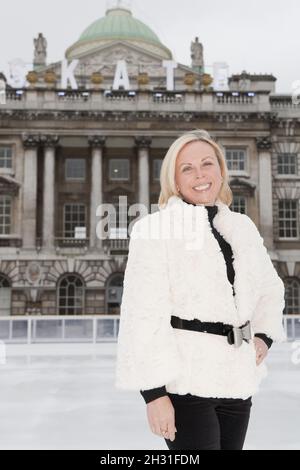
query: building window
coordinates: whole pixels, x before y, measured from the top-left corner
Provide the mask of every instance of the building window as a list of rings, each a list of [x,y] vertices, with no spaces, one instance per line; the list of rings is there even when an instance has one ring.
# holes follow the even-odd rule
[[[238,171],[245,172],[246,170],[246,150],[244,149],[231,149],[227,148],[226,151],[226,158],[227,166],[229,171],[240,172]]]
[[[58,288],[58,307],[59,315],[83,315],[84,311],[85,289],[84,284],[80,277],[76,275],[66,275],[60,282]]]
[[[3,168],[12,169],[12,147],[8,146],[0,146],[0,169]]]
[[[110,159],[109,162],[109,178],[111,181],[128,180],[129,180],[129,175],[130,163],[128,159]]]
[[[78,234],[83,233],[82,228],[86,227],[86,206],[83,204],[77,204],[74,203],[70,204],[65,204],[64,209],[64,238],[83,238]]]
[[[12,204],[11,197],[9,196],[4,196],[0,195],[0,235],[9,235],[11,232],[11,218]]]
[[[3,275],[0,274],[0,296],[1,300],[0,305],[0,316],[9,316],[11,312],[11,284],[7,277]]]
[[[231,208],[234,212],[240,212],[238,213],[246,214],[246,198],[242,196],[234,196],[233,199],[232,203]]]
[[[297,155],[295,154],[291,154],[286,153],[278,155],[277,168],[277,170],[279,175],[296,175],[297,173]]]
[[[73,159],[69,158],[71,159],[66,159],[65,164],[65,179],[68,180],[75,180],[84,181],[86,178],[86,160],[84,159]]]
[[[299,228],[298,213],[297,200],[279,200],[279,212],[278,216],[279,226],[279,238],[298,238]]]
[[[153,162],[153,179],[154,181],[158,181],[160,180],[160,176],[161,168],[163,160],[161,159],[154,159]]]
[[[298,279],[292,278],[291,279],[287,279],[285,282],[285,308],[284,313],[287,314],[300,314],[300,282]]]

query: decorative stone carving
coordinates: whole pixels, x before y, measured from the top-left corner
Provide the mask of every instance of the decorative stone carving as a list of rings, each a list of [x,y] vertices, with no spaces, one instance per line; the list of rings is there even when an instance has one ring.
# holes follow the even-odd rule
[[[191,42],[191,51],[192,67],[199,70],[201,73],[204,69],[203,48],[203,44],[199,42],[199,38],[197,36],[194,41]]]
[[[271,150],[272,146],[272,143],[270,138],[268,137],[261,137],[263,138],[258,138],[256,139],[256,143],[258,150],[262,151],[267,150],[267,151]]]
[[[144,72],[140,73],[139,74],[137,77],[137,80],[139,85],[145,85],[149,84],[149,80],[150,81],[148,73]]]
[[[26,272],[26,280],[32,285],[39,285],[42,279],[42,270],[40,264],[36,262],[30,262],[27,267]]]
[[[191,72],[189,72],[185,74],[185,76],[184,81],[185,85],[189,86],[193,86],[195,84],[196,78],[195,74]]]
[[[152,139],[149,137],[144,136],[140,136],[135,138],[135,143],[137,148],[149,148],[151,147]]]
[[[57,147],[59,143],[59,136],[55,135],[41,135],[40,138],[40,143],[45,147]]]
[[[40,136],[38,135],[33,135],[25,133],[23,133],[22,136],[23,146],[28,149],[29,148],[37,148],[40,144]]]
[[[32,71],[28,72],[28,73],[26,77],[27,81],[31,84],[29,85],[35,85],[37,83],[38,79],[38,75],[36,71]]]
[[[104,77],[103,76],[100,72],[93,72],[91,75],[91,82],[95,85],[100,85],[103,81]]]
[[[52,85],[56,83],[57,79],[57,75],[53,70],[49,70],[45,72],[44,76],[44,80],[46,84]]]
[[[89,136],[88,139],[89,146],[92,148],[100,148],[102,149],[105,145],[106,141],[106,137],[104,136]]]
[[[209,87],[213,81],[213,77],[209,74],[203,74],[201,78],[201,82],[204,87]]]
[[[45,37],[44,37],[42,33],[39,33],[38,37],[34,40],[34,65],[35,67],[44,66],[46,65],[47,51],[47,41]]]

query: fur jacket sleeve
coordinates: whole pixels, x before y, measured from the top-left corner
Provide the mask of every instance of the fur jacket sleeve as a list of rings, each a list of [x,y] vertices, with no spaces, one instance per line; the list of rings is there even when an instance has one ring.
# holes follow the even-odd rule
[[[249,217],[244,215],[247,220],[250,232],[252,236],[248,238],[256,241],[255,249],[260,263],[260,280],[258,300],[252,318],[252,326],[254,333],[263,333],[276,342],[282,342],[286,340],[286,334],[283,327],[283,319],[282,315],[285,305],[284,295],[285,293],[284,283],[279,276],[272,262],[264,243],[264,240],[261,236],[254,222]]]
[[[172,309],[167,268],[165,244],[165,240],[138,238],[137,229],[143,221],[139,221],[134,224],[130,237],[128,258],[124,278],[118,339],[116,379],[117,388],[134,389],[148,389],[162,386],[178,376],[181,366],[181,360],[176,343],[173,329],[170,323],[170,318]]]

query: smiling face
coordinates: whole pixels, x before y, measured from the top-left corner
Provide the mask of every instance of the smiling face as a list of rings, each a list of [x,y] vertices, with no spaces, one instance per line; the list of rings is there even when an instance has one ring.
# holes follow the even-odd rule
[[[221,169],[214,148],[206,142],[202,141],[194,141],[187,144],[182,148],[177,157],[176,164],[175,177],[176,185],[179,190],[182,197],[188,202],[195,204],[214,205],[222,185],[222,178]]]

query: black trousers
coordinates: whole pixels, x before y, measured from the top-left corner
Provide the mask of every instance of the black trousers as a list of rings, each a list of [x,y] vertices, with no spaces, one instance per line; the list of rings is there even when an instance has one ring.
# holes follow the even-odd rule
[[[252,403],[252,396],[246,399],[210,398],[200,397],[189,394],[183,395],[168,393],[174,407],[175,413],[175,425],[177,430],[173,443],[170,439],[165,439],[167,445],[169,449],[184,450],[242,450],[247,431]]]

